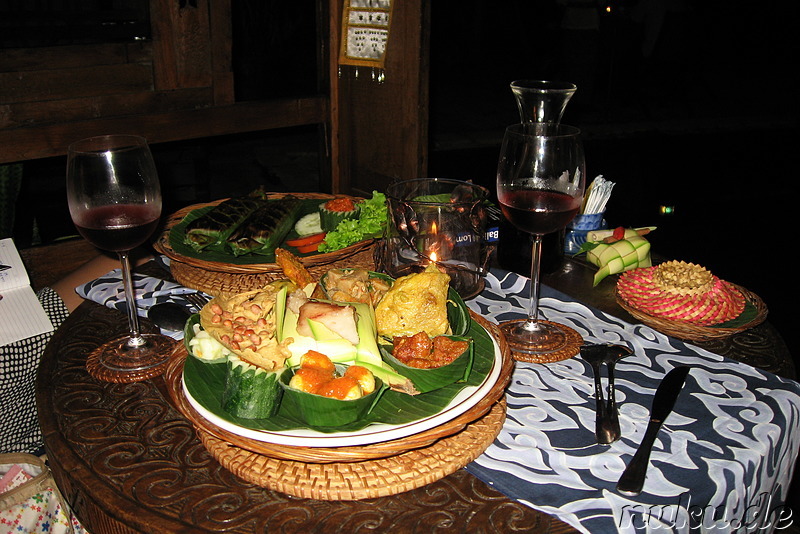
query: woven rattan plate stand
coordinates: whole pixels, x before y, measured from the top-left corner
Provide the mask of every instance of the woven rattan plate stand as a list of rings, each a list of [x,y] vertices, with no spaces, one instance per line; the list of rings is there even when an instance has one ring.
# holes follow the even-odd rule
[[[471,312],[472,317],[497,340],[501,354],[499,375],[496,382],[484,398],[463,414],[435,428],[399,439],[362,446],[336,447],[309,447],[278,445],[245,438],[221,429],[198,414],[186,399],[182,385],[183,364],[188,354],[182,346],[176,348],[165,373],[169,393],[175,405],[193,424],[202,443],[221,465],[239,477],[257,485],[299,497],[327,500],[354,500],[396,494],[423,486],[450,474],[477,458],[492,442],[501,429],[505,418],[504,394],[514,366],[507,344],[496,326]]]
[[[388,496],[412,490],[434,482],[451,474],[477,458],[494,440],[502,428],[506,413],[504,400],[494,404],[488,413],[467,426],[461,431],[451,436],[440,439],[430,446],[376,460],[340,463],[310,463],[280,460],[248,451],[225,442],[201,430],[197,430],[200,440],[219,463],[237,476],[254,484],[297,497],[321,500],[356,500]]]
[[[155,249],[170,259],[170,270],[176,281],[184,286],[214,295],[225,293],[234,293],[261,288],[271,281],[285,277],[276,263],[233,264],[209,261],[183,255],[175,251],[170,245],[169,238],[171,230],[185,218],[191,211],[209,206],[217,205],[227,199],[222,199],[214,202],[188,206],[170,215],[165,223],[165,229],[154,244]],[[336,251],[301,257],[301,261],[316,278],[333,268],[351,267],[374,268],[373,250],[375,240],[369,239]],[[272,193],[267,197],[275,199],[291,196],[303,199],[317,199],[324,200],[345,195],[330,195],[318,193]]]
[[[632,316],[643,323],[664,334],[683,340],[701,342],[725,338],[759,325],[766,319],[768,312],[766,305],[757,295],[742,287],[735,284],[729,284],[742,293],[747,302],[755,308],[756,312],[753,319],[744,324],[733,327],[721,327],[696,325],[686,322],[667,319],[655,316],[633,307],[629,304],[617,293],[616,302]]]
[[[559,362],[573,357],[578,354],[583,343],[583,338],[577,331],[565,325],[548,321],[540,320],[541,323],[546,323],[554,325],[561,329],[565,336],[565,341],[563,347],[559,350],[548,353],[530,353],[524,352],[525,346],[520,346],[521,350],[517,350],[513,343],[509,343],[514,360],[525,362],[545,364]]]

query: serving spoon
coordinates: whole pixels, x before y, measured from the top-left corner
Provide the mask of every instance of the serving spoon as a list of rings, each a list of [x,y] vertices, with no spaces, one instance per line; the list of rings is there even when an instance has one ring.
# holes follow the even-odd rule
[[[609,444],[619,439],[621,434],[615,397],[614,374],[614,367],[618,361],[632,354],[632,350],[628,346],[609,344],[599,344],[595,345],[585,345],[581,347],[581,356],[592,366],[595,384],[596,412],[596,427],[595,431],[597,442],[601,444]],[[605,400],[601,383],[600,368],[605,363],[608,367],[608,401]]]

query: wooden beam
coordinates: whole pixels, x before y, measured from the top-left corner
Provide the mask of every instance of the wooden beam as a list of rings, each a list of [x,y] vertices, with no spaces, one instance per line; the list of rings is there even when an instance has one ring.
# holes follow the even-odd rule
[[[72,69],[56,69],[0,73],[0,87],[3,87],[1,102],[5,105],[21,102],[53,101],[56,94],[58,99],[66,99],[114,94],[132,94],[153,90],[152,66],[148,64],[131,63],[123,64],[101,65]]]
[[[151,113],[165,113],[180,110],[189,110],[209,107],[212,102],[212,88],[198,88],[169,91],[128,93],[32,102],[12,103],[4,105],[0,114],[0,129],[29,128],[99,119],[105,117],[113,117],[138,114],[144,109]]]
[[[138,41],[131,43],[109,43],[85,45],[71,45],[48,47],[16,48],[3,49],[0,59],[0,72],[17,72],[77,68],[147,61],[152,62],[152,43],[144,41]]]
[[[359,76],[354,76],[354,69],[346,66],[342,67],[342,75],[338,76],[336,60],[331,62],[331,113],[334,133],[331,142],[333,149],[334,178],[333,191],[359,195],[370,195],[373,189],[382,190],[393,181],[423,177],[427,174],[428,132],[428,98],[430,7],[425,0],[393,1],[391,29],[385,60],[385,81],[374,81],[369,67],[359,67]],[[338,4],[331,8],[332,31],[340,33],[342,5]],[[333,32],[330,40],[332,49],[337,50],[342,36]]]
[[[309,97],[239,103],[228,106],[106,118],[62,124],[0,130],[0,164],[64,155],[70,142],[87,137],[112,133],[130,133],[144,136],[150,143],[156,143],[306,125],[321,124],[328,120],[329,101],[326,96]]]
[[[341,43],[341,25],[342,7],[340,2],[330,1],[326,5],[329,21],[327,27],[329,33],[328,44],[328,62],[326,63],[328,70],[325,80],[328,85],[327,89],[330,99],[329,129],[327,133],[329,138],[330,156],[331,191],[335,193],[343,192],[348,183],[343,183],[342,176],[349,175],[350,159],[347,154],[348,146],[345,138],[340,134],[343,120],[341,116],[340,103],[341,98],[340,91],[338,58],[337,54]]]
[[[211,47],[211,64],[214,92],[214,104],[217,106],[233,104],[235,100],[234,81],[231,44],[233,40],[231,17],[231,6],[229,0],[218,0],[209,3],[210,12],[209,16]]]

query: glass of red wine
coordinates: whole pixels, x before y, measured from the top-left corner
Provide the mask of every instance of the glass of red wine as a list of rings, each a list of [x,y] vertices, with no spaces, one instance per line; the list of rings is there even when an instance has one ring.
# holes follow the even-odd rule
[[[503,214],[510,223],[520,230],[533,235],[530,294],[527,318],[502,322],[500,326],[512,351],[525,354],[547,354],[564,350],[568,340],[564,327],[555,323],[539,320],[539,303],[540,271],[543,236],[563,229],[575,217],[582,203],[585,186],[585,159],[579,128],[551,123],[525,123],[509,126],[505,131],[498,164],[497,177],[497,196]]]
[[[131,135],[107,135],[80,140],[69,146],[67,160],[67,196],[71,217],[81,235],[98,248],[118,254],[121,264],[128,315],[129,333],[106,343],[88,356],[87,367],[94,376],[110,381],[125,382],[140,380],[162,372],[175,341],[167,336],[141,332],[137,312],[129,255],[132,250],[145,243],[158,226],[162,207],[162,199],[156,167],[149,146],[144,138]]]

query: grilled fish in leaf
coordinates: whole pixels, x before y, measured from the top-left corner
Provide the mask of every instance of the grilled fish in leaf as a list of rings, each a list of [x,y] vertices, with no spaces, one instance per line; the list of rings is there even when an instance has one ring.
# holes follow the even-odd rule
[[[265,201],[253,214],[228,237],[227,241],[232,253],[237,256],[250,253],[271,252],[277,247],[292,228],[302,206],[302,202],[298,198],[286,197],[285,198]]]
[[[221,203],[205,214],[189,223],[186,228],[184,242],[192,247],[197,252],[217,243],[224,243],[230,235],[240,227],[265,201],[249,197],[238,197],[229,199]]]

